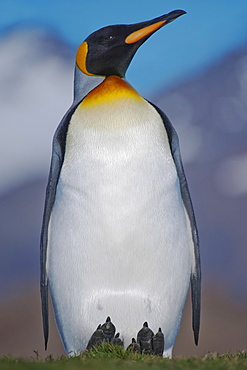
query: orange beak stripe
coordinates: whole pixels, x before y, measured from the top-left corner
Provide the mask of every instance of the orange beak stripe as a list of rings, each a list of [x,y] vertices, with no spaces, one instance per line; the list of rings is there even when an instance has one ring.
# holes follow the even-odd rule
[[[166,20],[164,20],[148,26],[138,30],[132,33],[126,37],[125,42],[128,44],[134,43],[140,40],[151,33],[157,30],[164,25],[165,22],[166,24]]]

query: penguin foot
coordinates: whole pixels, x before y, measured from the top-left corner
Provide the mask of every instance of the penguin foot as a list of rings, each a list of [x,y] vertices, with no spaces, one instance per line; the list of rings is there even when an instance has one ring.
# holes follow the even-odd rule
[[[144,321],[143,328],[138,332],[137,337],[137,342],[134,337],[133,339],[132,337],[132,342],[127,348],[127,350],[130,350],[134,352],[143,353],[149,355],[153,354],[158,356],[162,356],[164,351],[164,335],[162,332],[161,328],[159,328],[157,333],[154,335],[153,331],[148,327],[148,323]]]
[[[141,353],[141,349],[140,344],[136,342],[135,338],[132,338],[132,343],[125,349],[128,351],[136,352],[137,353]]]
[[[152,341],[153,353],[158,356],[162,356],[164,351],[164,335],[160,327],[157,332],[152,339]]]
[[[118,332],[115,336],[115,333],[116,329],[109,316],[108,316],[105,323],[101,325],[102,324],[99,324],[96,330],[92,335],[87,345],[86,349],[88,350],[92,348],[93,347],[98,346],[102,343],[105,342],[110,343],[114,345],[122,346],[123,348],[123,342],[120,338],[120,334]]]
[[[139,353],[143,353],[149,355],[153,354],[159,356],[163,356],[164,346],[164,335],[162,332],[161,328],[159,328],[157,333],[154,335],[153,331],[148,327],[148,323],[144,322],[142,329],[138,332],[137,336],[137,340],[134,338],[132,338],[132,342],[127,348],[128,351]],[[108,316],[104,324],[99,324],[96,330],[92,335],[87,345],[86,349],[89,350],[93,347],[98,346],[104,342],[110,343],[113,345],[117,345],[123,347],[124,345],[119,333],[115,333],[116,329],[109,316]]]

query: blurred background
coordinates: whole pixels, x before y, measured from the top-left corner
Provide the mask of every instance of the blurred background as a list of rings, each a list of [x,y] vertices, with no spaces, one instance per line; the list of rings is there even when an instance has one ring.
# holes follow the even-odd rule
[[[48,351],[44,353],[39,292],[39,240],[46,184],[50,161],[52,136],[60,120],[72,102],[74,61],[76,48],[93,31],[109,24],[132,23],[150,19],[176,9],[185,9],[187,14],[160,30],[141,47],[130,66],[126,79],[145,97],[158,105],[168,116],[179,134],[182,155],[197,219],[200,237],[203,281],[202,304],[202,319],[199,347],[194,347],[191,326],[190,295],[187,302],[180,332],[174,350],[174,355],[203,355],[209,351],[221,353],[247,349],[247,117],[247,2],[242,0],[206,1],[182,0],[89,0],[45,0],[41,1],[23,0],[1,0],[0,27],[0,258],[0,356],[11,354],[15,356],[35,357],[34,350],[44,357],[50,354],[56,356],[64,353],[51,315],[51,328]]]

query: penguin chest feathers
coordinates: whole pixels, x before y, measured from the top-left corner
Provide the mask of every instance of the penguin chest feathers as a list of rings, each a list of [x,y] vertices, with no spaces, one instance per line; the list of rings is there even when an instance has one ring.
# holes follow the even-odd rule
[[[145,100],[125,81],[114,75],[105,79],[101,84],[88,94],[78,107],[72,117],[68,128],[64,161],[57,190],[57,204],[62,208],[60,214],[69,216],[69,222],[73,225],[74,235],[85,240],[88,230],[95,231],[94,236],[88,236],[89,244],[94,243],[92,239],[104,241],[110,245],[122,245],[134,238],[134,233],[140,234],[148,229],[150,233],[149,238],[154,234],[156,229],[173,222],[173,218],[181,209],[181,199],[176,170],[171,154],[167,134],[162,120],[155,108]]]
[[[155,108],[139,95],[127,82],[116,76],[110,76],[87,95],[77,108],[71,119],[68,130],[66,144],[65,158],[62,170],[62,177],[67,163],[71,169],[75,165],[79,171],[81,165],[84,171],[88,161],[94,161],[93,171],[98,167],[97,171],[105,169],[101,167],[103,163],[106,171],[110,169],[118,171],[126,167],[131,175],[134,170],[135,163],[145,167],[144,158],[147,166],[149,162],[155,160],[158,164],[160,160],[170,166],[170,174],[175,175],[175,168],[171,154],[166,131],[162,120]],[[145,177],[149,176],[147,171]]]
[[[94,200],[98,197],[99,204],[106,205],[115,209],[113,214],[126,207],[129,198],[129,207],[134,205],[141,196],[144,204],[157,193],[177,184],[177,176],[175,166],[171,154],[166,131],[162,120],[155,108],[140,96],[127,82],[116,76],[110,76],[86,96],[73,115],[68,129],[64,162],[61,173],[60,182],[79,199],[84,198],[84,202]]]

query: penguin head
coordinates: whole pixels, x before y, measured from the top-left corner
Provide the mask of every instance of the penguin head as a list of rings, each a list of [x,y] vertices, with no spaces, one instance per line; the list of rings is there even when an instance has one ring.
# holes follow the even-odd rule
[[[113,75],[123,78],[129,65],[137,50],[152,34],[165,25],[187,12],[180,10],[176,10],[151,20],[139,23],[127,25],[115,25],[102,28],[96,31],[87,37],[83,43],[79,46],[76,57],[76,63],[79,69],[85,74],[91,76],[102,76],[107,77]]]

